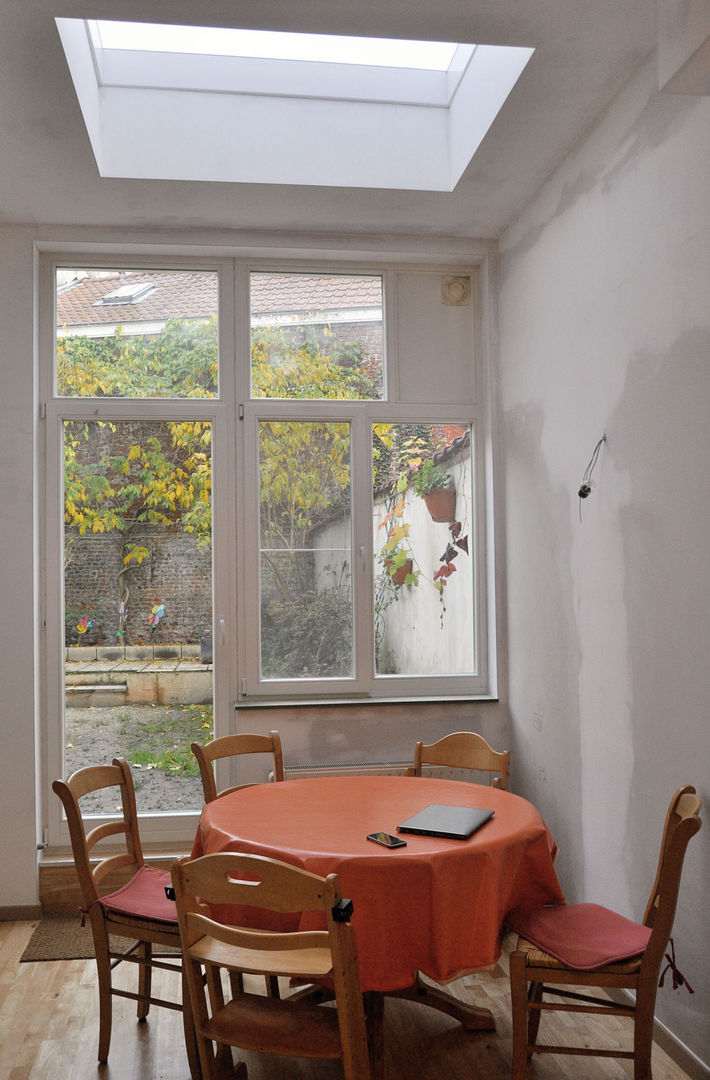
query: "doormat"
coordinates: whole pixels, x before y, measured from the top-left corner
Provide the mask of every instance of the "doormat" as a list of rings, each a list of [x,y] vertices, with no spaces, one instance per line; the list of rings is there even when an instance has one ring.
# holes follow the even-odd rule
[[[63,916],[43,918],[35,928],[19,962],[31,962],[51,960],[94,959],[93,937],[90,925],[81,926],[81,918],[78,914],[73,916]],[[116,946],[117,938],[112,940],[112,948]]]
[[[93,959],[95,955],[91,928],[88,920],[84,927],[81,926],[81,916],[53,916],[42,919],[35,928],[27,945],[20,958],[20,962],[32,962],[58,960]],[[130,944],[130,940],[119,936],[109,935],[110,949],[115,952],[124,951]],[[157,947],[160,954],[179,954],[180,949],[162,945]]]

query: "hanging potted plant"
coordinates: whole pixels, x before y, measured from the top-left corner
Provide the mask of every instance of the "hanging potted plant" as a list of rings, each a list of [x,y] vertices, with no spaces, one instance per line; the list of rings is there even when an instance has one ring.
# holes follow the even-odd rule
[[[424,499],[433,522],[450,522],[454,520],[456,501],[456,490],[451,477],[435,464],[433,460],[429,459],[417,470],[412,479],[412,484],[417,495]]]
[[[415,570],[409,544],[409,524],[403,521],[404,507],[404,498],[400,495],[379,526],[387,530],[387,539],[378,555],[379,561],[383,563],[385,570],[393,585],[418,585],[419,571]]]

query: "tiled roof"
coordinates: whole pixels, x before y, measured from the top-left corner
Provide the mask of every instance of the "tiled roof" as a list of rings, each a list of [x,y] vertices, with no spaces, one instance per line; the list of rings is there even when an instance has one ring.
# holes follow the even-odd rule
[[[218,280],[216,274],[195,272],[151,272],[84,278],[59,291],[57,297],[57,325],[63,327],[159,321],[172,317],[199,318],[216,313],[218,304]],[[258,316],[305,313],[316,310],[336,311],[346,309],[379,308],[382,303],[381,278],[332,275],[253,274],[251,301],[253,314]],[[154,284],[154,290],[137,302],[101,304],[101,300],[124,285]]]
[[[382,279],[375,277],[357,277],[333,275],[318,276],[307,274],[300,275],[288,274],[270,275],[261,273],[252,275],[251,305],[253,314],[306,312],[316,310],[333,310],[369,307],[380,307],[382,303]]]
[[[216,275],[210,273],[182,272],[138,273],[95,278],[85,278],[59,292],[57,296],[57,325],[69,327],[96,324],[159,321],[172,317],[195,318],[209,316],[217,311],[218,284]],[[137,303],[105,304],[98,302],[123,285],[145,283],[155,284],[155,290]]]

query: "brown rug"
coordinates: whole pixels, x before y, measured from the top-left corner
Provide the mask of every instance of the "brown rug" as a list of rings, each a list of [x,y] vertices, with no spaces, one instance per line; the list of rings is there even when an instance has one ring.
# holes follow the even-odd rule
[[[30,962],[50,960],[64,960],[94,958],[94,953],[92,931],[88,923],[82,928],[79,914],[71,916],[53,917],[43,918],[36,927],[21,957],[21,962]]]
[[[36,927],[21,957],[19,962],[31,962],[55,960],[94,959],[93,935],[89,923],[82,927],[80,915],[64,916],[43,918]],[[111,948],[115,951],[124,951],[130,943],[124,938],[109,935]],[[160,952],[176,951],[166,946],[160,946]]]

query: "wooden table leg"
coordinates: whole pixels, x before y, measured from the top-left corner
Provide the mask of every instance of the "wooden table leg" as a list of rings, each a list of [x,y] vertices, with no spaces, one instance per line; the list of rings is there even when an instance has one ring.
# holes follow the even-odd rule
[[[387,992],[387,996],[402,998],[423,1004],[454,1017],[468,1030],[477,1031],[495,1031],[495,1021],[490,1010],[466,1003],[448,993],[443,989],[425,982],[418,972],[415,985],[405,989]]]
[[[369,1055],[372,1080],[384,1080],[384,1033],[383,1029],[384,1005],[384,994],[376,991],[368,991],[363,995],[364,999]]]

